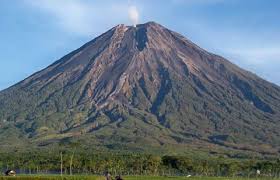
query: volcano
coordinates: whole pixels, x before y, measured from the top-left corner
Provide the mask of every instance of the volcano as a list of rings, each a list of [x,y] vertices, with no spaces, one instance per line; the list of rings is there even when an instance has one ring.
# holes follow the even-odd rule
[[[0,146],[10,148],[27,146],[38,147],[48,147],[66,143],[78,142],[84,147],[91,147],[111,149],[123,149],[131,151],[186,151],[190,149],[201,151],[213,152],[240,151],[267,154],[277,154],[280,147],[280,88],[276,85],[266,81],[254,74],[240,68],[224,58],[206,51],[181,35],[166,28],[154,22],[133,26],[118,25],[42,70],[11,87],[0,92]]]

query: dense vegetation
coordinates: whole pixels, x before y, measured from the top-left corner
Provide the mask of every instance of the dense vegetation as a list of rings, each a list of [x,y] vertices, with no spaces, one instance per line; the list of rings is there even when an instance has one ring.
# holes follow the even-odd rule
[[[2,153],[0,155],[0,168],[3,172],[7,169],[15,169],[18,173],[31,174],[40,174],[45,173],[60,174],[62,169],[63,175],[80,174],[97,175],[101,175],[108,171],[114,175],[118,174],[127,175],[142,175],[165,176],[182,176],[192,174],[190,175],[205,176],[232,176],[255,177],[257,174],[257,170],[260,170],[262,176],[269,177],[278,177],[280,174],[280,160],[276,159],[262,160],[232,159],[221,157],[212,157],[207,158],[184,156],[163,156],[144,154],[132,154],[91,152],[83,152],[73,150],[75,151],[65,151],[61,152],[57,151],[39,152],[40,151],[30,152]]]
[[[230,178],[226,177],[227,178],[217,177],[189,177],[191,178],[183,177],[177,177],[159,176],[125,176],[124,179],[127,180],[187,180],[185,179],[192,180],[248,180],[252,178],[240,178],[234,177]],[[16,180],[14,179],[27,180],[39,180],[37,179],[44,180],[62,180],[60,179],[69,180],[104,180],[105,178],[101,176],[83,176],[80,175],[76,176],[63,176],[63,178],[62,178],[59,176],[27,176],[11,177],[13,178],[7,177],[0,177],[0,180],[7,180],[11,179]],[[260,177],[258,178],[254,178],[254,180],[271,180],[271,178]],[[273,179],[276,180],[280,180],[278,179]]]

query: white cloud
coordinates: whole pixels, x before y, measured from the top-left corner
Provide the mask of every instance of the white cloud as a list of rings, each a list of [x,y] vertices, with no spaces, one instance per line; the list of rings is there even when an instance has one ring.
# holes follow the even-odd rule
[[[228,54],[232,54],[234,56],[239,57],[245,61],[250,64],[254,64],[256,65],[268,63],[277,63],[277,61],[280,65],[280,46],[275,46],[271,47],[255,47],[239,48],[235,47],[234,49],[225,49],[224,52]]]
[[[117,3],[110,3],[110,6],[106,3],[101,3],[97,1],[75,0],[25,0],[26,4],[33,9],[43,13],[51,19],[49,20],[57,25],[62,29],[67,32],[76,34],[84,36],[101,33],[104,29],[100,30],[98,27],[103,27],[110,28],[115,23],[127,22],[128,20],[127,14],[128,6],[127,4]]]
[[[139,19],[139,14],[138,10],[136,6],[130,6],[129,9],[128,14],[129,12],[129,17],[135,27],[136,27],[137,23],[138,25]]]

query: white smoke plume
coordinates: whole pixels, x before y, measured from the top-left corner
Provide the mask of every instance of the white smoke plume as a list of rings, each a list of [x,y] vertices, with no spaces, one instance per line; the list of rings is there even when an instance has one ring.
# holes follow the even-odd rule
[[[129,13],[129,18],[132,22],[134,27],[136,27],[137,23],[138,25],[139,18],[139,14],[138,10],[136,6],[130,6],[129,8],[128,15]]]

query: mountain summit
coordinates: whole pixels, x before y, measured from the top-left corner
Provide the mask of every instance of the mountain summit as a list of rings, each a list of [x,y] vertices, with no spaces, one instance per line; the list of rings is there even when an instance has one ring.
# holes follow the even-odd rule
[[[237,66],[220,56],[210,53],[196,45],[181,35],[153,22],[133,26],[118,25],[80,48],[65,56],[48,67],[0,93],[0,139],[1,145],[8,146],[6,141],[11,139],[19,145],[48,146],[59,143],[82,142],[83,146],[88,146],[146,151],[150,149],[163,150],[184,150],[188,148],[210,150],[216,152],[227,150],[267,153],[278,153],[280,145],[280,88]]]

